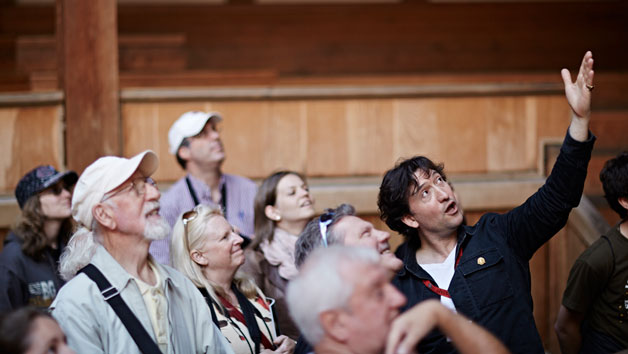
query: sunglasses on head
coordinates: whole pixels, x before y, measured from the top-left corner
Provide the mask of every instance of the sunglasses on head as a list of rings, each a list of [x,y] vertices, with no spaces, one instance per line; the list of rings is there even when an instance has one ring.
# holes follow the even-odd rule
[[[184,228],[184,235],[183,240],[185,247],[188,252],[190,251],[188,241],[188,224],[198,216],[198,213],[195,206],[195,208],[193,209],[183,213],[181,217]]]
[[[320,216],[319,221],[319,226],[321,234],[321,238],[323,243],[323,246],[326,247],[328,246],[327,236],[328,228],[332,222],[335,214],[336,213],[332,210],[327,210],[325,213]]]

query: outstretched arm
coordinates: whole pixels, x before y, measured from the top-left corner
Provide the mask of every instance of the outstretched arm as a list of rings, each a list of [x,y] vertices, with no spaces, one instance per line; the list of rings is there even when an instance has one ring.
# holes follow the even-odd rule
[[[496,354],[509,353],[503,344],[494,336],[486,330],[478,325],[444,307],[438,300],[427,300],[418,304],[395,319],[390,330],[386,347],[386,354],[392,354],[413,353],[419,341],[431,331],[436,328],[440,329],[443,334],[450,338],[457,349],[463,354],[490,353]]]
[[[593,64],[594,62],[592,53],[588,50],[584,56],[575,82],[572,82],[571,75],[568,69],[562,69],[561,74],[564,82],[566,98],[572,110],[572,119],[569,129],[569,133],[573,139],[582,142],[587,140],[588,136],[591,105],[591,95],[593,88],[593,81],[594,77]]]

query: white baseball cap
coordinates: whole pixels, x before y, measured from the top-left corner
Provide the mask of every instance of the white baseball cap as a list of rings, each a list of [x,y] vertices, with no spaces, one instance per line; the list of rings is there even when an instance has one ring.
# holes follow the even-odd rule
[[[168,133],[169,149],[170,153],[176,155],[181,144],[185,138],[194,136],[200,133],[208,121],[213,118],[217,119],[218,121],[222,121],[222,116],[217,112],[189,111],[180,116],[172,125]]]
[[[157,155],[151,150],[147,150],[129,159],[115,156],[106,156],[98,159],[86,168],[79,178],[74,189],[72,200],[72,214],[74,219],[81,225],[91,230],[93,218],[92,211],[93,207],[101,201],[106,193],[110,192],[122,184],[132,176],[136,171],[140,171],[142,175],[147,177],[153,174],[158,167],[159,163]]]

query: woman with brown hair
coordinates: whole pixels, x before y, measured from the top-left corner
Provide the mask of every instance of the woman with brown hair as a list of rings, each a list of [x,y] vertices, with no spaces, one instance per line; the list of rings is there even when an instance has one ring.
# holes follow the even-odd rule
[[[267,298],[252,281],[236,272],[245,261],[241,245],[243,240],[226,220],[218,208],[201,204],[180,216],[175,224],[171,241],[172,265],[191,280],[199,289],[207,301],[213,321],[227,339],[236,354],[245,354],[272,353],[291,354],[295,344],[290,338],[279,334],[276,328],[272,308],[272,300]]]
[[[22,214],[16,226],[7,237],[0,258],[0,312],[29,305],[40,308],[47,308],[52,302],[63,282],[58,273],[58,261],[71,233],[71,189],[78,179],[78,175],[74,171],[59,172],[50,165],[37,167],[26,174],[18,183],[15,193]]]
[[[315,214],[314,202],[309,193],[309,187],[303,175],[293,171],[281,171],[273,174],[264,180],[258,190],[254,203],[255,221],[255,237],[246,253],[246,263],[242,269],[252,277],[266,295],[275,299],[280,327],[283,333],[294,339],[298,338],[299,332],[289,316],[284,297],[285,288],[288,281],[297,275],[297,269],[294,260],[295,243],[299,235]]]

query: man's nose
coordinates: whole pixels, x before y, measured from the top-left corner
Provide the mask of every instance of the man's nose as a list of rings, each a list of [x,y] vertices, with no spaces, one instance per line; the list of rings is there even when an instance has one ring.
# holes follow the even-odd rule
[[[145,185],[146,191],[146,199],[149,200],[159,200],[160,196],[160,192],[157,186],[150,183],[146,183]]]
[[[376,230],[377,236],[377,240],[380,242],[384,242],[389,240],[390,238],[390,233],[380,230]]]

